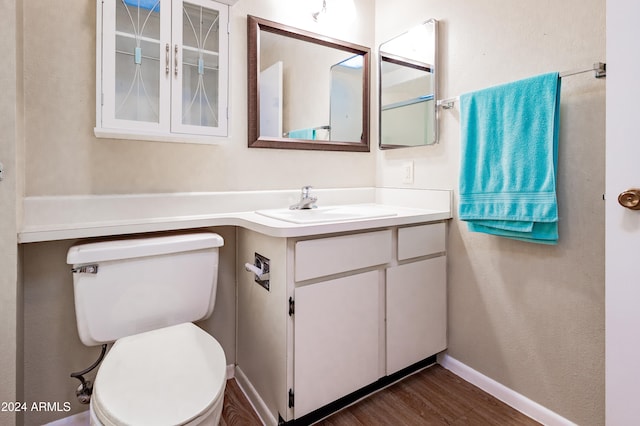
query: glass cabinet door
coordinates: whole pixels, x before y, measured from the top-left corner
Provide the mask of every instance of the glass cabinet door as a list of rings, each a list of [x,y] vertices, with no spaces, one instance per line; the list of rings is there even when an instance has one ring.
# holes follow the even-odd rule
[[[98,6],[97,127],[101,135],[122,134],[133,139],[140,137],[163,140],[182,141],[182,135],[209,136],[227,136],[228,58],[228,6],[211,0],[104,0]]]
[[[104,2],[103,29],[103,94],[103,125],[119,127],[154,130],[169,130],[169,74],[166,69],[170,59],[169,47],[170,9],[168,0],[113,0]]]
[[[181,133],[227,135],[227,93],[228,7],[204,0],[190,0],[188,1],[174,1],[173,49],[176,56],[172,90],[173,113],[172,118],[172,131]],[[180,21],[174,20],[180,16]]]

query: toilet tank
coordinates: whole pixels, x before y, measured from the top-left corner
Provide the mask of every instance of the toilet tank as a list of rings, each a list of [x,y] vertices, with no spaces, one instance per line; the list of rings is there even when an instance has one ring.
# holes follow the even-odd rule
[[[181,323],[201,320],[210,316],[215,305],[218,270],[218,250],[224,243],[222,236],[207,232],[124,239],[75,245],[68,250],[67,263],[72,265],[76,318],[80,339],[86,345],[91,346],[110,342],[126,336]]]

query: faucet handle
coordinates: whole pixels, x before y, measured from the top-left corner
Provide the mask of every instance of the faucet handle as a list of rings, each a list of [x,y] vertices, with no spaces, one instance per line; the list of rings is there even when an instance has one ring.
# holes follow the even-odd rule
[[[317,197],[310,195],[310,189],[312,189],[312,186],[303,186],[301,189],[301,197],[299,201],[295,204],[289,207],[293,210],[304,209],[311,209],[316,208],[315,202],[317,201]]]

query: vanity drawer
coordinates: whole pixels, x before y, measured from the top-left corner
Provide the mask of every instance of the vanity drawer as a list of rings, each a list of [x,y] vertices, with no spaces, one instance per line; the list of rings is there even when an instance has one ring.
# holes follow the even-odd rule
[[[295,282],[363,268],[389,263],[392,259],[392,230],[383,230],[373,232],[318,239],[299,241],[295,244]]]
[[[445,222],[438,223],[398,228],[398,260],[403,260],[423,256],[434,254],[446,251],[445,238]]]

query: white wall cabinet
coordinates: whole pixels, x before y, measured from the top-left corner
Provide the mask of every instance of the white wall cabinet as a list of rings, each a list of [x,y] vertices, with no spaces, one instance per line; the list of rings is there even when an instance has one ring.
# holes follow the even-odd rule
[[[446,271],[445,222],[388,228],[348,234],[285,239],[266,236],[243,228],[238,230],[238,321],[236,377],[267,425],[298,419],[336,400],[446,349]],[[255,252],[270,259],[270,282],[268,290],[255,283],[253,274],[244,270],[244,262],[253,262]]]
[[[226,136],[228,129],[227,101],[228,97],[228,6],[210,0],[97,0],[97,54],[96,127],[95,132],[97,136],[168,141],[205,142],[212,136]]]

